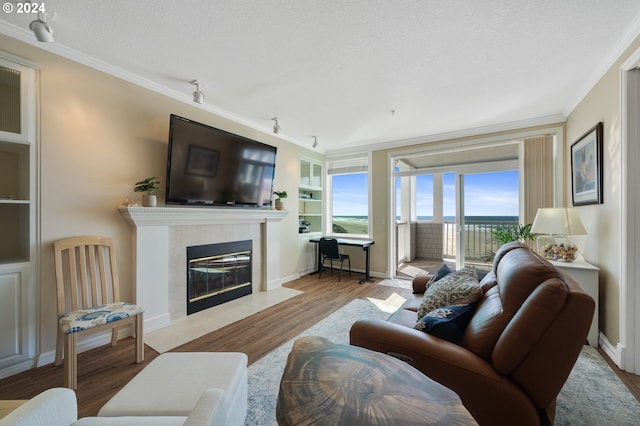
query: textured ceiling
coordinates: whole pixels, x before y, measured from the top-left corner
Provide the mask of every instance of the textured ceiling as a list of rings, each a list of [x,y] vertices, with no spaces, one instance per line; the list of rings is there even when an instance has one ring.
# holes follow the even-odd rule
[[[283,138],[310,147],[315,134],[321,151],[482,129],[498,129],[521,123],[543,124],[566,116],[614,58],[640,30],[640,1],[636,0],[471,0],[467,1],[411,0],[224,0],[212,1],[46,0],[47,20],[54,29],[55,44],[36,43],[27,25],[35,16],[13,13],[0,13],[0,32],[58,53],[95,59],[98,67],[101,62],[144,85],[187,100],[194,88],[188,82],[197,78],[205,95],[205,108],[220,112],[252,126],[270,132],[273,117],[278,117]]]

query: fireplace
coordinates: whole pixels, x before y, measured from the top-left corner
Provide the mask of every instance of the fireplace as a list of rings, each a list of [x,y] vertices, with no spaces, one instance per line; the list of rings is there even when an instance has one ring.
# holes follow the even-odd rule
[[[280,287],[285,282],[280,275],[281,254],[279,241],[281,222],[289,213],[285,210],[234,208],[189,207],[174,207],[160,206],[155,208],[137,207],[120,208],[120,212],[133,229],[132,241],[134,246],[134,291],[135,303],[145,308],[144,328],[146,334],[170,325],[174,321],[187,317],[185,300],[187,296],[186,247],[214,243],[223,243],[229,241],[252,240],[252,292],[267,291]]]
[[[252,240],[239,241],[193,246],[187,247],[187,315],[248,295],[252,293]]]

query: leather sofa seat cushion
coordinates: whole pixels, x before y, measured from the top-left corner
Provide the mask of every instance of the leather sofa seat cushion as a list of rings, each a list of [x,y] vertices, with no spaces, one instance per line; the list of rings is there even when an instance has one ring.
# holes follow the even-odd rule
[[[419,295],[415,295],[411,296],[410,295],[404,303],[402,307],[405,310],[410,310],[414,312],[414,321],[415,321],[417,313],[419,309],[423,299],[423,295],[421,294]]]

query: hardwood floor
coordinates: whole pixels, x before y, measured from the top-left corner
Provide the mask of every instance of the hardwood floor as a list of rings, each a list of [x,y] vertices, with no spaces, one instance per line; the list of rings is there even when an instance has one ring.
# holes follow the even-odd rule
[[[300,295],[176,348],[174,351],[238,351],[246,353],[251,364],[353,300],[367,298],[386,299],[395,293],[401,296],[409,296],[410,290],[379,285],[380,279],[373,283],[358,284],[359,274],[354,274],[352,279],[344,276],[342,282],[337,282],[337,276],[326,273],[321,280],[315,275],[306,276],[284,286],[305,292]],[[91,350],[78,355],[78,388],[76,392],[78,400],[80,417],[95,415],[102,406],[123,386],[158,354],[145,345],[145,361],[139,365],[134,363],[134,339],[129,338],[121,340],[116,347],[107,346]],[[51,364],[0,380],[0,399],[29,399],[46,389],[63,385],[63,375],[62,366],[55,367]],[[620,371],[601,351],[604,357],[636,398],[640,401],[640,377]]]
[[[341,282],[337,282],[337,274],[323,273],[322,280],[316,275],[306,276],[284,286],[305,292],[300,295],[174,349],[174,351],[237,351],[246,353],[251,364],[353,300],[369,297],[385,299],[395,293],[402,296],[409,294],[409,290],[379,285],[380,279],[373,283],[357,284],[362,275],[354,274],[352,280],[344,273]],[[149,347],[145,345],[145,361],[140,364],[134,364],[134,339],[123,339],[114,347],[106,346],[81,353],[78,358],[78,384],[77,395],[80,417],[95,415],[102,406],[123,386],[158,354]],[[48,388],[63,386],[63,366],[48,365],[0,380],[0,399],[29,399]]]

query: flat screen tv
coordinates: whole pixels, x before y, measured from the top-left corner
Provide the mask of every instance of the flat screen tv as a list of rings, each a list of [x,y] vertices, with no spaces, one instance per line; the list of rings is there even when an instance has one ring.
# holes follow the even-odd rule
[[[266,207],[271,205],[275,169],[276,151],[275,147],[206,125],[172,114],[170,118],[166,188],[166,204],[257,207]]]

